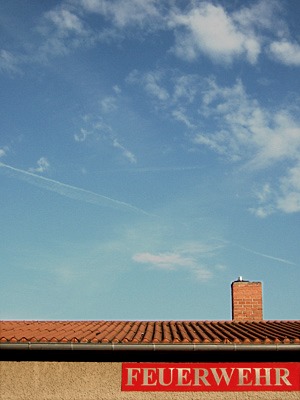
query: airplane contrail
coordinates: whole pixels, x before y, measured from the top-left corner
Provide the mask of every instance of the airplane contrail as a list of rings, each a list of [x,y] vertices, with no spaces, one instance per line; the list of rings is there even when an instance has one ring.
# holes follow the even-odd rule
[[[78,187],[63,183],[59,181],[44,177],[31,172],[14,167],[4,163],[0,162],[0,167],[4,168],[17,174],[17,177],[28,182],[29,183],[34,185],[59,194],[65,197],[93,204],[100,206],[105,206],[117,208],[122,209],[126,209],[146,215],[150,216],[152,215],[143,210],[130,204],[87,190]]]
[[[212,238],[224,244],[225,245],[231,245],[248,252],[265,258],[271,259],[275,261],[290,265],[296,266],[299,265],[295,263],[288,260],[276,257],[263,253],[258,252],[254,250],[250,249],[246,247],[233,242],[228,241],[223,239],[217,238]]]
[[[253,250],[247,248],[243,246],[237,246],[244,250],[253,254],[257,255],[274,260],[275,261],[276,261],[290,265],[292,265],[296,266],[297,264],[293,262],[283,259],[269,255],[263,253],[257,252]]]

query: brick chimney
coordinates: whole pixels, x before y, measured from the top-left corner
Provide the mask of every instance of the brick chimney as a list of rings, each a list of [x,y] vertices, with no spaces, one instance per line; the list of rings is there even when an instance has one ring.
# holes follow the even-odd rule
[[[242,277],[239,277],[237,281],[232,282],[231,286],[232,306],[232,319],[236,321],[259,321],[263,320],[262,295],[262,286],[261,282],[254,282],[244,281]]]

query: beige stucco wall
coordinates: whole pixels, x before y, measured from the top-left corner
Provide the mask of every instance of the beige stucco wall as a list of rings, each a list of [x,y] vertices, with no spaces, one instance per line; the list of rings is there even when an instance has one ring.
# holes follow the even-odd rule
[[[56,400],[60,399],[69,400],[115,400],[119,399],[130,400],[159,399],[163,400],[174,399],[183,399],[230,400],[253,399],[300,400],[300,392],[242,392],[238,393],[220,392],[165,392],[161,393],[157,392],[121,392],[121,363],[69,362],[0,362],[0,399],[3,400]]]

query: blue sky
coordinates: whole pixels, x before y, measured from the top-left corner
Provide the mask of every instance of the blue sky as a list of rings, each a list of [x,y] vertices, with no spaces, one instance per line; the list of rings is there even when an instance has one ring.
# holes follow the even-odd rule
[[[300,6],[299,0],[224,1],[88,0],[34,1],[11,0],[0,4],[0,67],[1,97],[0,120],[1,250],[0,319],[231,319],[230,283],[242,275],[244,279],[263,282],[265,319],[299,319],[300,235]]]

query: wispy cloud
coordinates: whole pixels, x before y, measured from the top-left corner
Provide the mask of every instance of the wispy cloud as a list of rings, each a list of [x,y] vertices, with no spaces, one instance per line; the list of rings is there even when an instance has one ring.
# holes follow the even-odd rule
[[[209,146],[213,151],[233,161],[239,160],[249,171],[271,171],[269,176],[262,185],[261,189],[256,192],[256,198],[259,205],[249,210],[259,217],[265,217],[275,212],[291,213],[300,211],[300,188],[299,184],[300,146],[300,130],[299,109],[296,104],[292,107],[279,107],[275,110],[269,110],[261,106],[258,101],[247,94],[242,83],[238,80],[233,87],[220,87],[212,80],[210,89],[206,91],[202,111],[204,116],[209,118],[214,117],[218,122],[216,132],[210,132],[198,133],[193,137],[196,144]],[[279,172],[275,169],[280,165]],[[276,174],[271,173],[276,170]]]
[[[103,142],[115,149],[118,149],[126,160],[133,164],[137,162],[136,156],[123,144],[121,140],[110,125],[104,122],[103,117],[95,117],[91,115],[86,115],[83,119],[85,124],[84,128],[80,128],[80,131],[74,134],[74,141],[81,143],[88,141],[97,142]]]
[[[127,83],[133,84],[137,84],[143,87],[147,94],[160,101],[169,101],[170,95],[167,90],[163,87],[162,83],[161,83],[164,77],[164,71],[155,70],[144,73],[141,73],[137,70],[133,70],[126,79]]]
[[[290,66],[300,66],[300,47],[299,43],[294,42],[290,42],[287,40],[282,40],[280,41],[274,41],[270,46],[270,51],[272,56],[278,61],[279,61],[284,64]]]
[[[151,252],[142,252],[134,254],[132,258],[134,261],[140,264],[145,264],[153,268],[162,270],[175,271],[185,270],[201,281],[206,281],[212,278],[216,270],[220,270],[221,268],[220,264],[214,262],[214,258],[225,245],[219,244],[191,242],[192,243],[185,243],[172,251],[166,252],[159,252],[155,253]]]
[[[112,88],[113,94],[108,95],[102,98],[100,102],[100,107],[101,111],[105,114],[115,112],[118,108],[118,101],[120,98],[122,92],[121,88],[117,85],[114,85]]]
[[[300,159],[297,164],[290,168],[288,170],[285,176],[280,179],[280,189],[279,195],[277,201],[277,205],[278,209],[282,211],[287,213],[300,212]],[[300,136],[300,130],[299,133]]]
[[[229,160],[234,161],[239,160],[254,169],[264,168],[285,160],[297,160],[299,156],[300,144],[300,124],[298,115],[299,111],[296,104],[291,107],[278,105],[276,110],[271,110],[261,105],[258,100],[247,93],[242,81],[238,79],[232,86],[220,86],[214,78],[206,78],[179,75],[174,71],[157,71],[142,73],[135,71],[128,76],[128,82],[140,85],[150,97],[156,101],[154,105],[159,112],[162,108],[164,113],[168,112],[171,118],[183,122],[192,133],[190,137],[195,144],[208,147],[215,152],[221,154]],[[155,81],[155,89],[149,90],[148,82],[150,75]],[[187,99],[190,104],[186,107]],[[183,77],[185,83],[182,87]],[[179,81],[181,83],[179,91]]]
[[[120,143],[118,139],[114,138],[113,141],[113,146],[121,150],[124,157],[129,160],[130,163],[136,163],[137,161],[136,157],[135,156],[132,152],[127,149],[121,144]]]
[[[4,157],[6,155],[7,151],[7,147],[0,147],[0,158]]]
[[[104,98],[103,98],[100,103],[102,113],[109,113],[116,110],[117,108],[117,98],[114,96],[108,96]]]
[[[296,164],[291,167],[288,167],[285,172],[276,182],[263,184],[260,190],[256,190],[255,196],[259,204],[257,207],[250,208],[250,211],[259,217],[264,218],[278,211],[289,214],[293,213],[300,212],[300,159]]]
[[[259,60],[260,55],[263,54],[287,65],[299,66],[299,45],[297,41],[292,39],[288,28],[282,16],[281,2],[276,0],[259,0],[242,6],[233,11],[225,4],[210,1],[192,2],[190,6],[183,10],[179,7],[171,9],[167,19],[169,28],[174,31],[175,36],[174,53],[185,60],[192,61],[203,55],[220,64],[228,64],[238,60],[252,64],[256,64]]]
[[[119,0],[71,0],[72,3],[78,4],[87,12],[101,15],[113,21],[114,25],[120,28],[124,28],[130,26],[138,26],[146,28],[147,27],[151,28],[151,22],[154,23],[161,19],[161,14],[159,10],[160,1],[154,0],[143,1],[139,0],[129,0],[125,1]]]
[[[297,182],[298,170],[300,163],[300,131],[299,108],[297,103],[289,104],[278,105],[276,109],[263,106],[256,98],[249,95],[246,90],[242,81],[238,79],[233,85],[225,86],[219,85],[215,78],[202,78],[191,75],[181,75],[175,71],[160,71],[141,73],[135,70],[128,78],[128,83],[135,84],[142,87],[149,96],[155,108],[159,113],[163,110],[164,114],[177,121],[184,123],[194,148],[206,147],[228,161],[238,165],[241,173],[246,171],[257,174],[264,170],[264,177],[268,171],[271,181],[267,178],[255,195],[258,205],[250,208],[251,212],[259,217],[265,217],[279,211],[286,213],[296,212],[300,211],[300,189]],[[149,76],[156,86],[149,88]],[[280,165],[283,167],[275,174],[271,173]]]
[[[299,66],[299,44],[289,32],[280,12],[280,2],[276,0],[260,0],[232,11],[230,6],[207,0],[186,2],[167,2],[155,0],[64,0],[43,14],[34,30],[35,37],[29,47],[28,43],[19,54],[13,54],[8,48],[0,51],[0,70],[10,73],[20,71],[22,64],[46,62],[53,57],[62,56],[81,48],[92,47],[102,42],[114,41],[144,37],[160,30],[172,32],[175,39],[170,48],[174,54],[187,61],[194,61],[200,56],[204,56],[221,65],[241,61],[256,64],[261,53],[287,65]],[[155,77],[148,76],[148,90],[161,97],[166,96],[166,92],[159,91]],[[132,35],[133,30],[140,34]],[[94,23],[98,18],[98,23]]]
[[[142,263],[150,264],[158,268],[163,269],[170,270],[174,270],[178,267],[195,267],[195,262],[193,258],[184,257],[179,254],[175,253],[164,253],[154,254],[146,252],[147,253],[138,253],[133,256],[133,260],[137,262]]]
[[[17,56],[13,54],[9,51],[1,48],[0,53],[0,72],[15,73],[21,72],[20,71],[19,65],[20,61]]]
[[[45,13],[44,17],[53,23],[61,33],[62,36],[67,35],[71,31],[76,32],[82,34],[84,31],[83,24],[79,17],[70,11],[66,9],[62,8],[58,8]]]
[[[103,207],[109,207],[131,211],[150,216],[150,214],[143,210],[130,204],[105,196],[74,186],[66,184],[56,180],[51,179],[20,169],[14,167],[0,162],[0,167],[13,173],[15,177],[24,180],[29,183],[42,188],[56,193],[69,198]]]
[[[283,160],[292,160],[298,158],[300,146],[300,125],[295,110],[282,107],[278,107],[277,110],[269,110],[260,105],[257,99],[250,97],[247,93],[242,82],[239,80],[231,87],[220,87],[215,80],[209,80],[202,107],[202,112],[205,117],[214,117],[218,123],[216,132],[210,132],[206,134],[196,134],[195,141],[200,140],[202,145],[202,138],[208,136],[210,139],[209,145],[214,147],[227,155],[232,159],[240,159],[244,161],[249,161],[249,166],[256,168],[262,168]]]
[[[41,157],[37,162],[37,167],[31,168],[29,168],[29,172],[34,173],[43,173],[49,170],[50,166],[50,164],[46,157]]]
[[[87,29],[83,27],[83,22],[79,19],[80,15],[94,14],[105,19],[109,26],[118,31],[121,35],[127,35],[128,28],[143,30],[143,35],[162,29],[173,31],[175,38],[173,49],[176,55],[187,60],[193,60],[200,54],[204,54],[217,62],[228,63],[238,58],[245,59],[252,64],[256,63],[262,50],[267,33],[273,37],[278,37],[285,27],[284,23],[280,18],[280,8],[277,1],[260,1],[254,2],[248,6],[243,6],[232,13],[229,8],[211,1],[193,2],[183,5],[177,2],[172,4],[154,0],[145,1],[137,0],[129,0],[125,2],[121,0],[71,0],[47,13],[47,17],[59,30],[67,33],[71,31],[87,35]],[[149,82],[149,89],[154,90],[153,83]]]
[[[194,258],[190,257],[185,257],[177,253],[162,253],[154,254],[146,252],[147,253],[138,253],[133,256],[133,260],[138,263],[143,264],[149,265],[153,268],[172,271],[177,271],[183,269],[187,270],[195,276],[202,281],[206,281],[212,278],[213,274],[211,270],[205,266],[198,263]]]
[[[280,2],[276,0],[260,0],[244,5],[233,11],[228,6],[209,1],[191,2],[186,5],[178,3],[167,3],[155,0],[144,1],[138,0],[129,0],[125,2],[121,0],[68,0],[44,14],[44,24],[42,28],[52,35],[47,40],[48,51],[61,52],[83,45],[96,43],[108,36],[122,39],[130,32],[129,28],[142,31],[144,35],[160,30],[168,30],[174,33],[175,42],[172,48],[176,55],[187,60],[192,61],[202,54],[219,63],[230,63],[238,59],[254,64],[258,62],[259,55],[267,49],[266,43],[272,43],[266,54],[270,54],[279,61],[291,65],[299,65],[298,54],[298,45],[289,39],[289,34],[287,26],[281,16]],[[88,17],[91,13],[105,20],[105,29],[96,31],[88,25]],[[155,90],[155,82],[149,82],[149,90]],[[296,54],[292,55],[292,50],[296,50]]]

